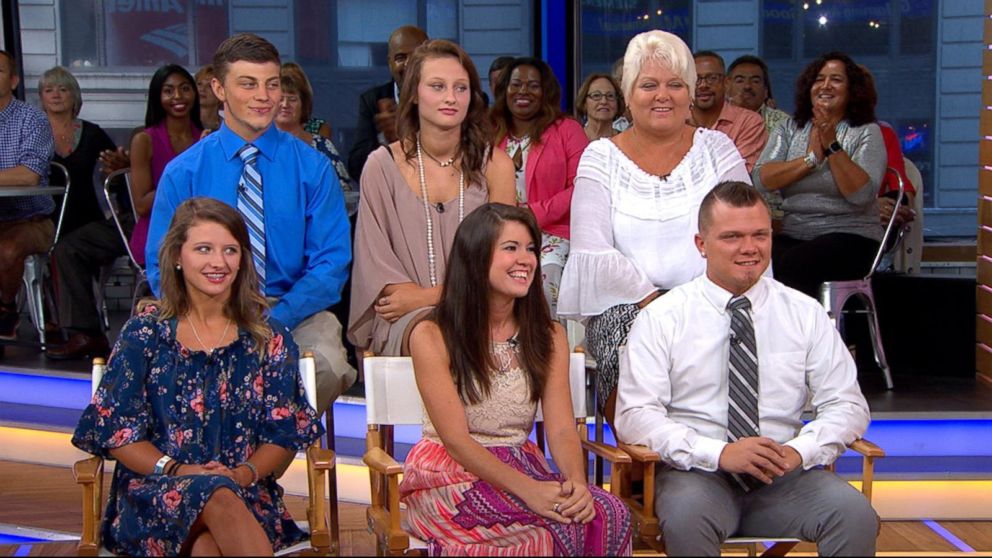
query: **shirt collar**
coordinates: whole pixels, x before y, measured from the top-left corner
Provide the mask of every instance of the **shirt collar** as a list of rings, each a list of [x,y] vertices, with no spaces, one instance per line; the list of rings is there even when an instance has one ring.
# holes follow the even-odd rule
[[[720,314],[726,313],[728,304],[736,296],[717,285],[704,273],[699,279],[702,295]],[[763,275],[752,287],[743,294],[751,303],[752,309],[756,309],[762,306],[767,297],[768,291],[767,278]]]
[[[220,127],[214,134],[218,135],[226,160],[232,160],[238,157],[238,152],[247,142],[228,127],[223,121]],[[259,151],[262,156],[270,160],[274,160],[279,142],[279,131],[273,123],[262,135],[251,142]]]

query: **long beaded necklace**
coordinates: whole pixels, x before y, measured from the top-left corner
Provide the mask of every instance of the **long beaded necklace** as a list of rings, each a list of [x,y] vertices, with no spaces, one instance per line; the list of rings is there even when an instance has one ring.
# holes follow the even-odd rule
[[[417,135],[417,155],[419,176],[419,180],[426,221],[426,237],[427,243],[430,283],[432,288],[437,285],[436,268],[436,256],[434,244],[433,224],[428,196],[423,160],[423,151],[419,132]],[[458,205],[459,225],[464,217],[464,170],[459,168],[459,190]]]
[[[213,354],[214,348],[207,348],[207,345],[203,341],[198,332],[190,313],[187,313],[186,317],[194,336],[206,352]],[[218,340],[218,346],[225,339],[232,321],[229,317],[226,326]]]

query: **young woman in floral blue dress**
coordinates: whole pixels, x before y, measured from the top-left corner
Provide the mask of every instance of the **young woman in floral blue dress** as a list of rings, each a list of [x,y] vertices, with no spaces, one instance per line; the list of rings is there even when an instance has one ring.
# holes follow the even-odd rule
[[[258,288],[247,228],[236,210],[214,199],[192,198],[178,208],[158,256],[163,263],[162,298],[126,323],[111,355],[105,376],[78,424],[72,443],[82,450],[117,460],[103,525],[103,544],[112,552],[128,555],[268,555],[305,538],[286,510],[273,474],[291,454],[312,444],[324,431],[308,404],[298,373],[298,349],[285,327],[266,320],[267,308]]]

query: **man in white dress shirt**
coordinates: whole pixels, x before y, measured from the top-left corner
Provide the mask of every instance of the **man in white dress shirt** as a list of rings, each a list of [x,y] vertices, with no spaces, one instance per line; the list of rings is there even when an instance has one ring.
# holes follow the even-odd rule
[[[664,465],[656,478],[656,507],[668,555],[718,555],[720,544],[732,535],[791,537],[816,542],[821,555],[874,555],[879,519],[865,497],[836,475],[821,469],[844,453],[846,446],[863,435],[869,423],[869,410],[857,383],[855,363],[823,308],[813,299],[763,275],[770,262],[772,230],[768,206],[757,190],[741,182],[723,182],[704,198],[699,211],[699,232],[694,242],[706,261],[706,274],[660,297],[645,308],[632,326],[626,351],[621,357],[616,426],[619,438],[628,443],[645,445],[660,454]],[[808,397],[816,411],[816,418],[804,425],[800,416]]]

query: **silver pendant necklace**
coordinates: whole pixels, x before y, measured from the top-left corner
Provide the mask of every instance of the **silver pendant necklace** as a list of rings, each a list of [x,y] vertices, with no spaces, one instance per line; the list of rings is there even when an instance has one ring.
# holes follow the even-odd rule
[[[198,332],[190,313],[186,313],[186,317],[194,336],[204,350],[208,353],[212,353],[216,347],[214,348],[208,348],[202,339]],[[229,317],[227,323],[218,341],[218,346],[225,339],[232,321]]]

